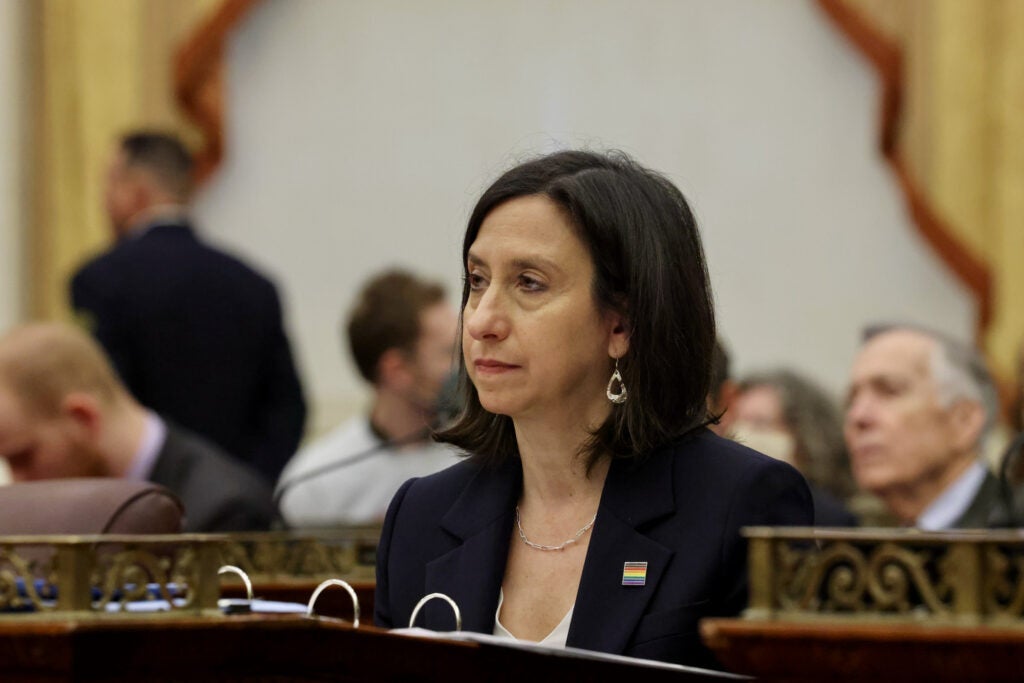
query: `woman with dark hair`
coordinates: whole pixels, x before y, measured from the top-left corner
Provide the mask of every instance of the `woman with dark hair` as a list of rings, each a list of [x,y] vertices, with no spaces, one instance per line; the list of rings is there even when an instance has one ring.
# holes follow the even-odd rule
[[[623,156],[566,151],[526,162],[505,173],[484,193],[471,214],[463,245],[462,386],[467,405],[453,426],[438,437],[466,450],[472,457],[442,473],[405,483],[390,504],[378,550],[376,621],[381,627],[405,626],[423,594],[441,591],[459,604],[465,629],[545,643],[697,665],[714,664],[698,637],[697,621],[704,616],[739,614],[747,602],[746,544],[739,530],[748,525],[811,525],[812,502],[801,476],[790,466],[715,436],[705,429],[715,326],[711,292],[697,225],[683,196],[668,180]],[[451,609],[436,599],[425,606],[416,624],[439,630],[455,628]]]

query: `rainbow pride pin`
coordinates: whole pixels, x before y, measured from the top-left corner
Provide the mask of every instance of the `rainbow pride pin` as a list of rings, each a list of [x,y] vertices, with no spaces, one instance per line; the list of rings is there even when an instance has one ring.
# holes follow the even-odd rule
[[[646,582],[647,570],[648,562],[625,562],[623,567],[622,582],[622,586],[644,586]]]

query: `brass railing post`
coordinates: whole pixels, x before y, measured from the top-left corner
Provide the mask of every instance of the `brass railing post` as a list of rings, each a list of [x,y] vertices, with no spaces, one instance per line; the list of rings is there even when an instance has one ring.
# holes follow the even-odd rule
[[[748,530],[749,540],[748,560],[750,601],[746,616],[755,619],[768,619],[773,617],[776,602],[774,594],[775,586],[775,570],[773,560],[775,540],[768,529],[756,528]]]
[[[71,612],[90,611],[92,606],[91,580],[95,565],[95,549],[91,544],[73,543],[56,546],[57,574],[57,610],[63,612]]]
[[[981,623],[984,612],[983,600],[982,545],[976,541],[958,540],[951,543],[947,558],[947,579],[954,588],[952,607],[952,616],[955,623],[970,625]]]
[[[204,612],[218,610],[218,601],[220,594],[220,589],[218,571],[221,566],[223,542],[193,542],[192,546],[195,550],[196,562],[196,592],[194,604],[195,609]]]

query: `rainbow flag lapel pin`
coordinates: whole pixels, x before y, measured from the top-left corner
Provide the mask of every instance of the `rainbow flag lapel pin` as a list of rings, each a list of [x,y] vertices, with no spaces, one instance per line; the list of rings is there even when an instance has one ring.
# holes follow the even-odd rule
[[[622,578],[622,586],[644,586],[646,582],[648,562],[624,562]]]

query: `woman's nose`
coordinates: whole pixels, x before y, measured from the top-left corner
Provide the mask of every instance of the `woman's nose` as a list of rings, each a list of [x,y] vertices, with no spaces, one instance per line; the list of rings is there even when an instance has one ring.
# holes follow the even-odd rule
[[[499,341],[507,337],[510,327],[507,311],[498,293],[494,287],[489,287],[475,300],[468,301],[464,311],[464,323],[466,331],[474,340],[481,341],[487,340],[494,341]]]

